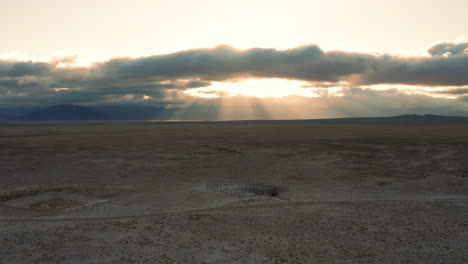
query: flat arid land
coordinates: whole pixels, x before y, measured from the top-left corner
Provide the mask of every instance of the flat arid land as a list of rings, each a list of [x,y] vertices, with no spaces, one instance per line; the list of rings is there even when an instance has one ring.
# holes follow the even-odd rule
[[[140,123],[17,123],[0,123],[0,263],[291,263],[468,263],[468,125],[407,126],[387,125],[374,126],[318,125],[303,123],[208,122]],[[267,195],[249,193],[247,186],[264,184],[278,188]],[[239,192],[234,194],[207,187],[214,183]]]

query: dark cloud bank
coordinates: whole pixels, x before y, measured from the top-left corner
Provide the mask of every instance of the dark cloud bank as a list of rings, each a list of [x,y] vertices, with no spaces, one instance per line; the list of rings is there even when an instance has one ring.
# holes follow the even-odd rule
[[[395,55],[338,51],[324,51],[314,44],[286,50],[256,48],[241,50],[225,45],[221,45],[214,48],[187,50],[169,54],[137,58],[117,58],[88,67],[76,68],[59,67],[65,62],[70,62],[74,58],[64,58],[49,62],[22,62],[10,60],[0,60],[0,105],[18,105],[28,106],[38,104],[78,103],[99,104],[103,102],[119,102],[118,98],[125,95],[131,95],[127,100],[141,101],[144,95],[151,96],[151,103],[162,105],[178,103],[167,97],[167,92],[207,86],[213,81],[237,80],[247,78],[279,78],[308,81],[313,86],[334,83],[345,84],[350,87],[359,87],[363,85],[386,84],[400,84],[432,87],[439,86],[460,86],[440,93],[464,95],[468,84],[468,43],[441,43],[428,48],[428,56],[399,56]]]

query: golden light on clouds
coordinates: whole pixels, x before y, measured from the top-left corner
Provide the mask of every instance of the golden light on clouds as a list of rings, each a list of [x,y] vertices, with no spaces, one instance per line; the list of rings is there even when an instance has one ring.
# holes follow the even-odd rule
[[[344,85],[337,85],[324,88],[319,86],[315,87],[313,85],[303,81],[298,81],[283,79],[271,78],[273,79],[251,79],[235,82],[213,82],[211,86],[189,89],[183,92],[186,95],[194,97],[206,98],[235,97],[252,97],[265,99],[272,98],[276,99],[294,96],[309,98],[315,98],[329,96],[335,97],[344,95],[348,90],[354,88]],[[446,86],[431,87],[411,85],[389,84],[381,84],[379,85],[372,85],[356,87],[365,91],[395,91],[401,94],[412,95],[423,95],[435,98],[456,99],[465,94],[444,94],[443,91],[449,91],[458,87]]]

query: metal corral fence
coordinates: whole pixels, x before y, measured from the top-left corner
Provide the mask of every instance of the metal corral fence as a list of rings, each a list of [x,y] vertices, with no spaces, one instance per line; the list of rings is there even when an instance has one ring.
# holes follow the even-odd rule
[[[253,181],[246,182],[231,182],[221,182],[211,181],[206,184],[207,189],[213,191],[225,193],[238,196],[257,195],[271,196],[275,196],[280,193],[288,191],[288,187],[284,186],[280,186],[272,184],[260,182],[251,182]]]

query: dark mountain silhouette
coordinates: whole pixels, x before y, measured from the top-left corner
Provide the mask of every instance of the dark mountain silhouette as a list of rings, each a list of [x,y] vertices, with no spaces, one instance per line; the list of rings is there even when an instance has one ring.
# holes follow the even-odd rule
[[[170,119],[175,109],[171,108],[157,107],[141,105],[98,105],[98,106],[89,107],[98,112],[105,113],[107,120],[166,120]]]
[[[241,122],[261,122],[273,124],[287,123],[292,124],[303,124],[326,125],[437,125],[460,124],[468,124],[468,117],[456,116],[421,115],[411,114],[403,115],[389,117],[360,117],[342,118],[320,119],[294,120],[270,120],[248,121],[238,121]]]
[[[54,106],[39,110],[33,112],[22,116],[17,119],[24,120],[102,120],[107,119],[104,114],[86,107],[76,105],[66,104],[64,105],[60,105]]]
[[[250,121],[238,121],[241,122],[261,122],[275,124],[285,123],[296,124],[332,125],[437,125],[460,124],[468,124],[468,117],[456,116],[421,115],[407,114],[408,115],[403,115],[388,117],[360,117],[342,118],[320,119],[294,120],[272,120]]]
[[[14,118],[5,117],[4,119],[15,120],[29,120],[33,121],[48,120],[150,120],[163,122],[171,118],[176,109],[168,109],[156,107],[144,106],[101,106],[85,107],[76,105],[66,104],[54,106],[39,110]],[[398,116],[386,117],[357,117],[343,118],[321,119],[287,120],[251,120],[229,121],[219,121],[221,122],[244,123],[248,124],[252,123],[267,124],[305,124],[328,125],[434,125],[457,124],[468,124],[468,117],[458,116],[450,116],[428,115],[407,114]],[[212,120],[206,114],[198,117],[195,112],[193,116],[189,116],[185,122],[194,122],[192,120]]]
[[[8,120],[12,118],[11,116],[5,115],[0,113],[0,120]]]

